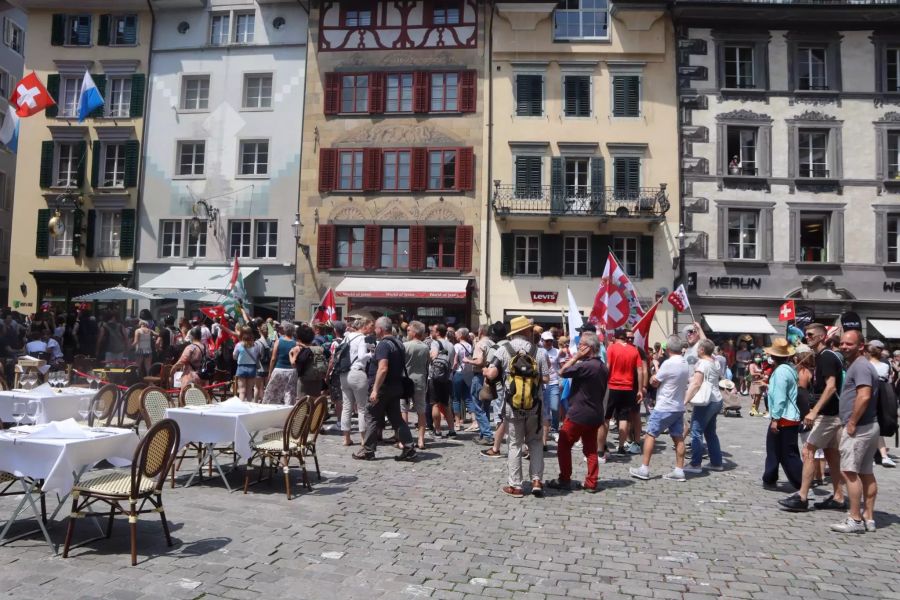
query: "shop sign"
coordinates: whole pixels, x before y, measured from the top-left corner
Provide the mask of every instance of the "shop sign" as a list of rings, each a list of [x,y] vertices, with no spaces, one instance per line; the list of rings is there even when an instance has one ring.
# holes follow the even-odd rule
[[[419,291],[358,291],[354,290],[350,291],[337,292],[338,296],[356,299],[363,298],[406,299],[410,298],[417,299],[466,299],[466,291],[442,291],[438,290],[430,291],[425,290]]]
[[[295,318],[295,298],[279,298],[278,303],[278,309],[279,319],[283,321],[293,321]]]
[[[884,281],[883,284],[883,291],[885,292],[900,293],[900,281]]]
[[[761,289],[762,277],[733,277],[723,276],[721,277],[709,277],[708,284],[711,289],[731,289],[740,290]]]
[[[531,301],[534,303],[556,303],[558,296],[558,292],[554,291],[530,291]]]

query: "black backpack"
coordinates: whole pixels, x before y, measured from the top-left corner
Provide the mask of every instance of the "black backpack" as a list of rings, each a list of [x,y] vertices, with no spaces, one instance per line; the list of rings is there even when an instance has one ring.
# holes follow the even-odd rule
[[[888,381],[879,378],[877,386],[872,392],[875,396],[871,401],[876,402],[876,410],[877,420],[880,430],[880,435],[884,437],[890,437],[896,435],[898,428],[898,404],[896,395],[892,387]]]
[[[216,364],[214,359],[209,357],[207,352],[198,344],[194,344],[199,350],[200,348],[202,354],[201,359],[201,367],[198,373],[200,378],[207,381],[211,381],[214,377],[216,369]]]
[[[339,374],[346,373],[350,371],[352,363],[355,362],[355,357],[350,357],[350,352],[351,340],[349,337],[344,337],[340,344],[336,346],[333,359],[333,372]],[[364,335],[358,332],[357,336]]]
[[[437,356],[431,361],[430,368],[430,376],[432,381],[441,382],[446,382],[451,380],[451,367],[449,359],[449,353],[442,343],[438,341],[439,347]]]

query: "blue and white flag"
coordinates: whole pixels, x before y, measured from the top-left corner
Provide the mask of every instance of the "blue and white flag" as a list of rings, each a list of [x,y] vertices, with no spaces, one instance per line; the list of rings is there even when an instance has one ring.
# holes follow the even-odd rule
[[[582,316],[571,289],[567,288],[569,306],[568,319],[568,325],[570,341],[569,347],[572,354],[576,353],[581,333],[577,330],[582,327],[583,323]]]
[[[86,71],[81,86],[79,107],[78,116],[78,121],[81,122],[91,113],[98,108],[102,107],[105,103],[89,72]]]
[[[19,136],[19,124],[20,120],[15,111],[9,110],[4,117],[2,125],[0,128],[0,142],[13,153],[17,153],[17,148]]]

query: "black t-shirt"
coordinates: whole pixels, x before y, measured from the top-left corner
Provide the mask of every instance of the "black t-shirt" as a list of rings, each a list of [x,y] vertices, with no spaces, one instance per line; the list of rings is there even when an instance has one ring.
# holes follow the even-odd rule
[[[369,361],[367,372],[370,390],[374,384],[379,362],[384,359],[388,359],[388,372],[383,384],[383,393],[389,396],[399,398],[403,391],[402,379],[405,363],[405,354],[402,343],[389,336],[379,341],[375,349],[374,358]]]
[[[572,379],[571,390],[569,397],[569,407],[566,413],[566,418],[578,424],[588,426],[598,426],[603,423],[604,411],[603,403],[608,381],[608,372],[607,368],[600,359],[595,357],[578,363],[564,372],[559,376]]]
[[[827,378],[831,376],[835,376],[835,392],[822,409],[820,414],[830,416],[837,416],[839,413],[839,397],[842,384],[843,372],[843,362],[836,353],[830,350],[824,350],[817,355],[816,360],[813,384],[813,389],[815,393],[816,401],[824,390],[827,382]]]

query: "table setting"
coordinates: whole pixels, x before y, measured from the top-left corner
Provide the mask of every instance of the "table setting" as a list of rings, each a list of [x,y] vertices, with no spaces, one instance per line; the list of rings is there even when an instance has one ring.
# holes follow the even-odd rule
[[[31,424],[41,424],[56,420],[62,420],[75,417],[79,412],[79,402],[84,399],[90,400],[97,391],[89,388],[67,386],[65,373],[60,371],[58,376],[51,372],[48,376],[48,382],[38,385],[32,385],[27,378],[20,382],[23,387],[5,391],[0,391],[0,422],[14,423],[13,410],[17,403],[25,403],[27,407],[36,402],[36,420]]]

